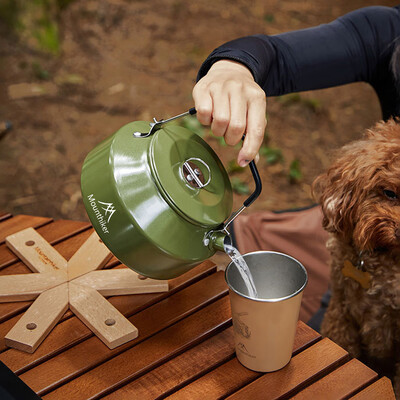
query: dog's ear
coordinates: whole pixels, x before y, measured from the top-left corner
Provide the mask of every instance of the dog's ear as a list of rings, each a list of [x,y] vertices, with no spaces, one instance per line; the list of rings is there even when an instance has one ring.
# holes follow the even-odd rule
[[[323,213],[323,226],[329,232],[335,233],[346,239],[350,239],[355,226],[358,202],[362,194],[362,183],[359,182],[360,177],[356,154],[358,149],[353,143],[341,149],[341,155],[333,165],[329,168],[327,172],[317,177],[313,183],[312,188],[312,193],[315,200],[321,205]]]

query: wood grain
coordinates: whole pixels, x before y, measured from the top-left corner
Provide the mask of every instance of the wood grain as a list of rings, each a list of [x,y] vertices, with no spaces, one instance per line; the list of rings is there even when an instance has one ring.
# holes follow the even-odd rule
[[[97,337],[103,341],[111,350],[137,337],[139,332],[136,327],[132,324],[115,308],[101,295],[95,290],[89,287],[80,285],[70,282],[69,285],[69,302],[70,308],[79,319],[95,333]]]
[[[40,217],[24,215],[19,215],[0,222],[0,244],[4,242],[6,237],[19,231],[31,227],[36,228],[44,225],[51,222],[53,220],[50,218]]]
[[[71,379],[91,369],[133,346],[193,313],[206,305],[227,294],[227,288],[223,273],[219,272],[207,277],[184,289],[162,300],[129,318],[132,323],[136,326],[140,333],[137,338],[113,350],[108,349],[97,337],[91,337],[51,359],[20,375],[26,383],[41,395],[53,389]]]
[[[306,388],[293,397],[292,400],[303,400],[323,398],[326,400],[335,400],[345,398],[347,398],[353,394],[374,381],[378,374],[366,366],[356,359],[353,359],[336,369],[326,376]],[[337,385],[339,381],[341,385]]]
[[[170,399],[192,399],[217,398],[232,395],[231,399],[265,399],[266,392],[270,400],[287,394],[305,381],[312,379],[316,375],[348,357],[347,353],[328,339],[322,339],[294,356],[286,367],[278,371],[266,374],[251,371],[241,365],[236,358],[222,365],[218,368],[168,397]]]
[[[46,273],[35,273],[15,275],[0,276],[0,302],[13,302],[33,300],[46,290],[66,282],[66,275],[52,272],[48,272]]]
[[[58,220],[47,224],[41,227],[37,228],[37,230],[42,237],[51,244],[53,245],[74,235],[90,228],[91,226],[88,222],[83,222],[64,220]],[[18,257],[10,250],[7,247],[5,243],[0,245],[0,269],[10,265],[18,261]]]
[[[0,359],[15,372],[19,374],[22,373],[68,349],[88,338],[94,335],[84,324],[68,310],[61,319],[62,323],[58,324],[38,349],[32,354],[22,353],[16,350],[12,349],[5,350],[4,340],[0,342],[1,348],[4,352],[0,355]],[[130,316],[143,310],[166,298],[170,295],[191,285],[210,275],[210,272],[215,272],[215,265],[210,262],[206,262],[181,276],[170,281],[170,293],[165,293],[125,296],[117,296],[109,299],[110,303],[126,316]],[[18,315],[0,324],[0,337],[4,337],[5,335],[18,320],[21,316]]]
[[[235,353],[233,334],[233,327],[229,328],[221,332],[154,369],[130,383],[117,390],[104,398],[110,400],[120,400],[136,398],[143,400],[151,400],[165,395],[194,380],[208,371],[227,361],[233,357]]]
[[[292,358],[291,362],[284,368],[275,372],[263,375],[259,378],[227,398],[231,400],[248,399],[264,399],[265,393],[268,393],[269,398],[274,399],[288,394],[301,386],[306,382],[309,382],[321,375],[326,371],[333,368],[348,358],[348,353],[343,349],[327,338],[323,338],[322,340]]]
[[[0,303],[0,360],[17,372],[32,388],[48,399],[70,398],[75,399],[93,398],[122,399],[140,398],[144,400],[158,398],[194,398],[208,399],[224,397],[254,399],[279,397],[299,399],[304,398],[347,398],[355,393],[354,399],[395,399],[391,383],[386,377],[375,382],[377,374],[356,360],[350,360],[344,351],[300,322],[297,329],[293,351],[294,356],[287,368],[268,374],[261,374],[244,368],[235,357],[226,284],[222,272],[216,273],[216,267],[210,261],[169,282],[170,292],[165,292],[111,297],[107,301],[139,328],[139,337],[113,350],[108,349],[82,322],[68,310],[40,347],[32,354],[5,348],[4,336],[24,316],[20,313],[30,305],[30,301]],[[0,221],[0,232],[5,236],[36,224],[39,232],[68,261],[93,232],[89,224],[70,221],[55,221],[35,217],[19,216]],[[15,275],[17,280],[31,271],[0,242],[0,277]],[[105,268],[124,269],[114,257],[106,263]],[[88,279],[90,272],[75,281]],[[108,278],[105,273],[103,279],[93,278],[99,281]],[[27,293],[33,288],[26,288]]]
[[[6,237],[6,244],[33,272],[56,272],[66,271],[67,265],[66,259],[52,246],[33,228],[28,228]]]
[[[167,280],[144,279],[140,279],[137,273],[128,268],[121,269],[115,269],[109,270],[93,271],[74,279],[74,282],[80,285],[88,286],[96,290],[100,293],[105,296],[123,295],[160,292],[168,291],[169,287]]]
[[[95,231],[94,230],[88,238],[71,258],[68,262],[68,278],[70,281],[91,271],[102,268],[113,255],[103,243]]]
[[[235,354],[233,335],[233,328],[231,327],[226,330],[197,346],[191,349],[144,375],[118,390],[105,397],[110,400],[139,398],[142,400],[158,398],[159,396],[163,397],[193,382],[197,379],[202,379],[202,376],[213,370],[233,358]],[[303,323],[299,321],[293,352],[295,353],[303,349],[312,342],[321,338],[317,333]],[[254,377],[260,376],[260,374],[247,370]],[[241,380],[240,372],[236,370],[236,379]],[[197,384],[200,392],[203,382]]]
[[[47,335],[49,331],[53,328],[68,308],[68,283],[63,284],[48,290],[40,295],[24,315],[20,318],[18,322],[6,336],[5,341],[6,345],[10,347],[32,353],[39,345]]]
[[[96,397],[104,395],[141,374],[164,363],[181,352],[190,348],[209,337],[230,323],[230,308],[227,296],[217,301],[153,336],[147,340],[115,357],[77,378],[44,397],[44,399],[54,399],[67,398],[71,400]]]
[[[79,247],[91,234],[91,230],[86,230],[53,246],[65,259],[69,259],[76,251]],[[0,303],[0,322],[4,321],[26,310],[31,303],[25,302],[20,302],[16,303]],[[2,269],[0,269],[0,276],[31,273],[31,270],[21,261],[20,261]]]
[[[353,400],[395,400],[395,397],[392,384],[390,380],[385,377],[383,377],[377,381],[360,392],[351,398]]]

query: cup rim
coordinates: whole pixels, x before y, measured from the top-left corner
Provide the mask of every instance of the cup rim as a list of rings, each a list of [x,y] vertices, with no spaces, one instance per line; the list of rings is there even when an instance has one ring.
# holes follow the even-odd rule
[[[230,285],[227,275],[229,268],[234,264],[232,260],[225,269],[225,280],[230,290],[231,290],[240,296],[248,299],[254,301],[269,303],[273,303],[289,299],[297,295],[303,291],[306,286],[308,282],[308,275],[307,271],[301,262],[289,255],[284,253],[273,251],[255,251],[253,252],[246,253],[242,255],[244,256],[261,253],[266,254],[275,254],[280,255],[293,260],[300,266],[303,271],[305,275],[305,280],[303,285],[297,290],[289,295],[277,298],[266,299],[260,298],[255,298],[244,294],[240,292]]]

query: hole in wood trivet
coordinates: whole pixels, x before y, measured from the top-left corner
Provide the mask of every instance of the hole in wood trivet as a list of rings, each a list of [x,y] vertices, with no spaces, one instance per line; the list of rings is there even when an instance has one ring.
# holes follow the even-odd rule
[[[26,326],[27,329],[29,330],[33,330],[37,328],[37,325],[34,323],[28,323]]]
[[[117,322],[113,319],[107,319],[105,322],[105,323],[107,326],[111,326],[115,324]]]
[[[99,238],[99,242],[102,243],[104,242]]]
[[[142,275],[138,275],[138,279],[143,280],[144,280],[148,278]]]
[[[26,244],[24,245],[28,246],[32,246],[36,243],[32,240],[30,240],[24,243]]]

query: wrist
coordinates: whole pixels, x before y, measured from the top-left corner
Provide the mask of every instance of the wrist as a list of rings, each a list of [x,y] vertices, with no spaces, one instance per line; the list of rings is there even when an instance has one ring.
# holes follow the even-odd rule
[[[253,76],[252,73],[249,68],[245,65],[239,62],[233,60],[227,59],[222,59],[216,62],[210,67],[209,72],[214,71],[220,71],[229,72],[229,71],[238,73],[242,73],[247,76],[253,80]]]

